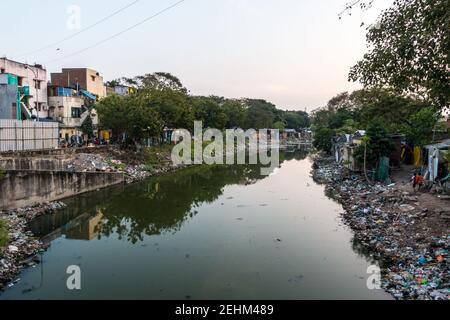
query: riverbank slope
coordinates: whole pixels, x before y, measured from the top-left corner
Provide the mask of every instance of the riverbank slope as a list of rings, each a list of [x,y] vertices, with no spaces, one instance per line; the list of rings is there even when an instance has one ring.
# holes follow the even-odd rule
[[[37,217],[47,214],[53,214],[67,206],[61,201],[56,202],[46,202],[38,203],[25,207],[6,210],[0,210],[1,237],[0,242],[0,290],[20,281],[18,277],[23,268],[34,267],[41,262],[38,254],[48,248],[28,230],[28,224]],[[89,152],[77,152],[69,153],[57,161],[58,169],[73,172],[122,173],[125,178],[125,183],[134,183],[153,176],[157,176],[178,170],[185,166],[175,166],[170,162],[172,146],[167,145],[151,148],[139,153],[114,147],[94,149]],[[56,156],[49,155],[48,162]],[[25,156],[29,158],[30,154]]]
[[[327,195],[331,197],[343,205],[344,211],[342,215],[344,222],[352,228],[358,241],[375,257],[382,262],[382,287],[397,299],[440,300],[450,300],[450,272],[448,260],[448,253],[450,245],[449,211],[444,202],[436,198],[436,202],[421,202],[419,196],[413,192],[405,191],[405,187],[400,182],[387,186],[379,183],[369,184],[362,175],[350,172],[342,166],[335,163],[332,158],[328,158],[322,155],[316,155],[313,173],[314,180],[326,186]]]

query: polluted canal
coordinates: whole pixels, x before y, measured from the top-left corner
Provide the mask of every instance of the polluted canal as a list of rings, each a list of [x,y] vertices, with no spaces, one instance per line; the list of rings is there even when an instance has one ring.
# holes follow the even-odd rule
[[[41,263],[23,271],[18,282],[0,294],[0,299],[391,299],[383,290],[368,290],[367,283],[369,277],[368,268],[375,263],[354,240],[351,230],[341,224],[342,207],[325,195],[323,186],[314,183],[310,176],[312,161],[302,153],[283,155],[281,167],[267,177],[261,176],[259,168],[250,166],[210,166],[194,167],[132,185],[116,187],[66,200],[67,208],[55,214],[40,217],[31,223],[30,229],[44,241],[51,244],[48,250],[40,255]],[[71,266],[79,266],[81,271],[81,290],[69,290],[67,286],[67,269]]]

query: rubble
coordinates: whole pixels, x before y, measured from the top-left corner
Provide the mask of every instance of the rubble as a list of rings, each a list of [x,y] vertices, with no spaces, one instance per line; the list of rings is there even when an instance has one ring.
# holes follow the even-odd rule
[[[9,233],[9,245],[0,252],[0,291],[6,287],[11,287],[21,279],[16,278],[24,267],[32,267],[39,263],[39,259],[36,255],[45,250],[46,246],[33,236],[32,232],[28,230],[28,223],[32,220],[39,216],[50,213],[54,213],[58,210],[67,207],[63,202],[54,202],[52,203],[37,204],[33,206],[12,210],[4,211],[0,211],[0,219],[7,222]]]
[[[316,157],[314,166],[313,177],[315,181],[325,185],[327,194],[343,205],[345,212],[342,216],[345,223],[350,226],[355,234],[355,238],[382,264],[382,287],[397,299],[408,300],[450,300],[450,274],[449,261],[450,235],[448,221],[442,213],[448,211],[436,209],[440,214],[434,214],[427,208],[421,208],[415,195],[395,189],[395,183],[388,186],[380,183],[369,184],[363,175],[351,173],[342,166],[335,163],[332,159]],[[434,220],[427,224],[426,219],[437,219],[444,224],[444,231],[432,229]]]
[[[159,175],[180,169],[182,167],[172,165],[171,159],[166,159],[155,168],[135,161],[124,161],[113,158],[114,156],[126,158],[126,154],[118,150],[114,150],[109,153],[104,154],[98,153],[86,153],[76,154],[73,159],[69,160],[66,166],[66,171],[89,172],[113,172],[124,173],[126,183],[132,183],[140,181],[150,177]]]
[[[56,202],[38,204],[31,206],[12,210],[0,211],[0,219],[5,220],[8,226],[9,234],[9,242],[5,249],[0,248],[0,291],[8,287],[12,287],[18,281],[17,277],[23,268],[35,266],[41,262],[37,255],[45,251],[49,247],[37,239],[33,236],[32,232],[28,230],[28,223],[39,216],[46,214],[52,214],[61,209],[66,208],[66,203]],[[129,159],[127,152],[118,149],[114,149],[104,153],[85,153],[75,154],[70,158],[65,160],[65,170],[72,172],[121,172],[125,174],[125,183],[132,183],[143,180],[152,176],[157,176],[183,168],[185,166],[174,166],[168,157],[171,155],[161,154],[162,160],[158,165],[154,167],[142,164],[142,161],[133,161],[133,159]],[[122,158],[122,161],[116,158]]]

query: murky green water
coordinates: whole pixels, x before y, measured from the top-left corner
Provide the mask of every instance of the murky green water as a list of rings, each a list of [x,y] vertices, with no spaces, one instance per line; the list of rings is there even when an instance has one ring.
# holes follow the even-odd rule
[[[258,168],[246,166],[228,167],[196,167],[135,185],[110,189],[68,200],[69,208],[55,215],[42,217],[32,224],[32,230],[51,243],[51,247],[42,257],[43,263],[36,267],[25,270],[17,284],[0,295],[0,299],[384,299],[390,297],[382,291],[367,290],[367,267],[374,263],[364,255],[353,240],[351,231],[341,225],[338,214],[343,209],[324,195],[323,187],[314,183],[310,177],[311,163],[302,153],[286,156],[281,168],[268,177],[262,177]],[[67,277],[66,270],[69,265],[80,265],[82,290],[69,292],[66,285]]]

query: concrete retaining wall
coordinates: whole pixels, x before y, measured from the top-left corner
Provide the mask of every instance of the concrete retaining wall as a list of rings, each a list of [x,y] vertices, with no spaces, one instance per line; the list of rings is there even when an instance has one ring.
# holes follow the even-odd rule
[[[0,209],[9,209],[27,206],[39,203],[60,200],[68,197],[118,184],[123,183],[125,177],[120,173],[73,172],[59,171],[7,171],[4,178],[0,180]]]
[[[66,171],[67,166],[70,162],[70,159],[56,156],[52,158],[26,158],[22,157],[10,158],[4,158],[0,157],[0,168],[9,171],[29,170],[42,171]]]
[[[19,151],[11,152],[13,151],[4,152],[0,152],[0,157],[9,158],[15,157],[13,158],[21,157],[25,158],[45,156],[58,156],[71,155],[83,153],[95,153],[109,150],[111,146],[97,146],[93,148],[84,147],[80,148],[49,149],[47,150],[35,150]]]

